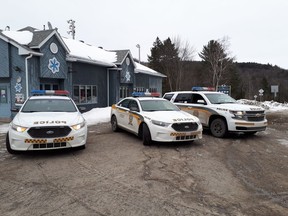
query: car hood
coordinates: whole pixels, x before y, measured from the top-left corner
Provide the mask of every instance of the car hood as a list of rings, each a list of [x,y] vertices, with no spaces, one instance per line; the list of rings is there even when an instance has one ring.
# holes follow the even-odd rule
[[[263,111],[264,109],[260,107],[256,106],[243,104],[233,103],[227,103],[223,104],[214,104],[211,106],[218,108],[229,110],[238,111]]]
[[[25,113],[21,113],[21,112],[17,114],[13,120],[13,123],[18,125],[21,126],[27,127],[44,126],[49,126],[66,125],[70,126],[84,121],[83,117],[82,117],[81,113],[75,112],[52,112],[54,113],[48,112],[43,112]]]
[[[151,112],[145,112],[143,113],[145,118],[147,118],[150,120],[154,120],[161,121],[169,123],[188,122],[195,121],[193,122],[198,122],[199,120],[197,117],[190,114],[186,112],[182,111],[155,111]]]

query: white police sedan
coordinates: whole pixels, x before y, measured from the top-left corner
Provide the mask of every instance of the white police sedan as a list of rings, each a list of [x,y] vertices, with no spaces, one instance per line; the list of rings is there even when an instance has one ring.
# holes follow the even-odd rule
[[[172,103],[162,98],[154,97],[143,97],[141,94],[136,97],[128,97],[123,99],[119,102],[111,106],[111,122],[112,130],[116,132],[120,128],[133,133],[143,139],[143,145],[150,145],[153,141],[162,142],[169,142],[192,141],[197,140],[202,138],[202,126],[198,118],[186,112],[182,111]]]
[[[83,149],[85,146],[87,138],[87,125],[84,118],[71,98],[66,95],[70,93],[62,90],[54,91],[37,90],[31,93],[36,95],[28,98],[24,103],[10,124],[9,127],[6,139],[6,147],[8,152],[12,154],[20,151],[35,150],[47,150],[54,149],[78,147]]]

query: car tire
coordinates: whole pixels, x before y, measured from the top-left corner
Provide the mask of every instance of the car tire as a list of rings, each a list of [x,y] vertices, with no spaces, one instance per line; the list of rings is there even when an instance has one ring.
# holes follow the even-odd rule
[[[6,147],[7,151],[11,154],[16,154],[19,152],[14,150],[11,148],[11,147],[9,139],[9,133],[7,133],[6,138]]]
[[[144,123],[142,127],[143,127],[142,130],[143,145],[148,146],[152,144],[151,134],[149,129],[147,125],[147,124]]]
[[[217,118],[213,120],[212,121],[210,125],[210,130],[213,136],[220,138],[225,137],[227,134],[227,126],[225,120],[221,118]]]
[[[114,114],[111,118],[111,123],[112,131],[115,132],[119,131],[119,129],[116,116]]]

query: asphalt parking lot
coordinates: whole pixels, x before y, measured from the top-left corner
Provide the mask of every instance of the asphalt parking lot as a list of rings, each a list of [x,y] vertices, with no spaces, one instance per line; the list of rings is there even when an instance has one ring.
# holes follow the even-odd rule
[[[288,148],[287,139],[288,113],[276,113],[268,116],[269,126],[267,130],[254,136],[232,135],[224,139],[218,139],[205,132],[202,140],[191,143],[156,143],[151,146],[143,146],[141,141],[136,136],[123,132],[113,133],[108,122],[89,127],[89,136],[86,150],[73,150],[42,152],[35,152],[13,155],[8,154],[5,147],[5,134],[0,134],[0,215],[103,215],[132,215],[230,215],[287,215],[288,209]]]

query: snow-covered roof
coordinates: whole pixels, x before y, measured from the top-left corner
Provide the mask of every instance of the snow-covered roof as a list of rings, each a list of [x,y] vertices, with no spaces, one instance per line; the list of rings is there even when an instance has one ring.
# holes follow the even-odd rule
[[[1,31],[0,34],[0,38],[9,43],[13,45],[18,48],[18,54],[21,55],[27,55],[32,54],[40,56],[43,54],[31,49],[28,45],[32,40],[34,34],[29,31]]]
[[[156,71],[150,68],[136,62],[135,61],[136,66],[135,71],[135,73],[140,73],[149,74],[155,76],[163,77],[167,77],[167,76]]]
[[[83,42],[72,39],[62,37],[58,39],[65,41],[63,45],[67,46],[69,52],[67,58],[68,61],[77,61],[84,62],[92,64],[97,64],[106,66],[111,67],[115,67],[120,58],[124,59],[121,53],[127,55],[131,50],[123,50],[126,52],[121,52],[116,50],[112,51],[108,51],[104,49],[91,45],[87,44]],[[3,35],[11,39],[16,43],[22,48],[27,50],[27,53],[25,52],[22,54],[32,53],[39,54],[41,53],[34,52],[31,48],[39,47],[45,41],[58,31],[56,30],[44,30],[40,31],[35,29],[31,31],[24,29],[20,31],[0,31]],[[162,77],[166,77],[166,76],[156,71],[141,64],[135,62],[135,73],[141,73],[156,76]],[[47,34],[44,33],[47,32]]]
[[[87,44],[83,42],[67,38],[62,37],[64,41],[64,42],[68,47],[70,51],[69,55],[70,57],[80,59],[78,60],[85,59],[91,61],[106,63],[111,66],[114,66],[113,62],[115,62],[117,58],[116,53],[114,52],[110,52],[92,45]]]
[[[33,37],[33,33],[28,31],[2,31],[1,33],[6,36],[12,39],[18,43],[22,45],[27,45],[31,42]]]

